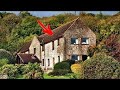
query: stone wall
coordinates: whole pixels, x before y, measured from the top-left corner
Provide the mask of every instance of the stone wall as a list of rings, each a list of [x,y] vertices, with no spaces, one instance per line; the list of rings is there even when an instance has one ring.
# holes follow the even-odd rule
[[[82,56],[83,55],[87,55],[87,51],[89,46],[94,45],[96,45],[96,35],[88,28],[84,26],[82,26],[80,22],[78,22],[74,23],[64,34],[65,42],[65,53],[66,51],[65,56],[66,54],[66,59],[71,59],[71,55],[74,54],[76,54],[80,56],[79,58],[82,59],[81,55]],[[85,37],[89,38],[89,45],[82,45],[81,42],[81,38],[82,38]],[[71,38],[78,38],[78,44],[74,45],[75,44],[71,44]]]
[[[38,58],[40,60],[41,59],[40,56],[41,52],[40,51],[40,43],[36,36],[35,36],[32,41],[31,46],[30,44],[29,50],[30,54],[34,54],[34,49],[35,47],[36,49],[36,54],[35,54]]]

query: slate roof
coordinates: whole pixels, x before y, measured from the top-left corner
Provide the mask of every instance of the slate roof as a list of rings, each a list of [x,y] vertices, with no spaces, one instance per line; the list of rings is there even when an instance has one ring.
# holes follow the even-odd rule
[[[24,64],[27,64],[29,62],[33,63],[37,62],[40,63],[41,61],[33,54],[27,54],[19,53],[17,54],[20,59],[21,59]]]

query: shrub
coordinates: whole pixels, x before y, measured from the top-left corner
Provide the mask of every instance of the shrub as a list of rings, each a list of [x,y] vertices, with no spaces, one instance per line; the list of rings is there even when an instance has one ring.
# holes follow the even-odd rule
[[[20,74],[21,76],[22,74],[23,78],[28,79],[43,79],[43,72],[39,64],[37,63],[30,63],[28,64],[19,64],[15,65],[9,64],[5,65],[0,68],[0,74],[4,74],[8,75],[8,79],[14,79],[18,77]]]
[[[66,60],[61,62],[65,62],[69,63],[70,66],[76,62],[73,60]]]
[[[69,71],[70,70],[63,70],[65,69],[61,70],[63,69],[59,69],[57,70],[53,70],[52,72],[48,73],[48,75],[59,76],[67,74]]]
[[[38,72],[34,74],[34,79],[43,79],[43,75],[42,72]]]
[[[115,59],[111,57],[106,55],[107,54],[101,53],[97,53],[99,54],[94,55],[91,59],[84,61],[83,65],[84,71],[84,78],[87,79],[117,79],[119,78],[120,80],[120,62],[116,61]]]
[[[7,75],[8,77],[8,79],[15,79],[18,74],[17,67],[11,64],[7,64],[3,66],[0,68],[0,73],[3,74]]]
[[[74,61],[70,60],[65,60],[67,61],[63,61],[55,64],[54,66],[54,70],[53,71],[48,74],[50,75],[57,76],[64,75],[71,72],[70,66],[74,63],[76,63]]]
[[[8,59],[0,59],[0,67],[1,67],[6,64],[8,64],[9,60],[8,62]]]
[[[13,55],[9,52],[3,49],[0,49],[0,59],[4,59],[5,58],[9,60],[9,63],[14,63],[15,61]]]
[[[82,68],[81,64],[73,64],[71,67],[72,72],[77,74],[80,73]]]
[[[42,79],[43,77],[43,73],[42,68],[41,68],[39,63],[29,63],[27,64],[21,68],[22,73],[24,76],[24,78],[29,79]],[[39,76],[40,76],[40,77],[39,78]]]
[[[54,70],[58,70],[61,69],[64,70],[62,69],[66,70],[70,70],[70,66],[69,63],[65,62],[58,62],[60,63],[56,63],[54,67]]]

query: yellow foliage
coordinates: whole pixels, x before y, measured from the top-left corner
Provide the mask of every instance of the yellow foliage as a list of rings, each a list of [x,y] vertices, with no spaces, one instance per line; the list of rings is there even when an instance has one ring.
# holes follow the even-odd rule
[[[82,65],[80,64],[73,64],[72,66],[71,64],[71,69],[73,73],[77,74],[82,73]]]

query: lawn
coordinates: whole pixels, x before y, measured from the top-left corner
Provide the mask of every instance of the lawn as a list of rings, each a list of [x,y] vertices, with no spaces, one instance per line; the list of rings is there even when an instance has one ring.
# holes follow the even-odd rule
[[[72,79],[72,74],[67,74],[63,76],[50,76],[46,73],[44,73],[44,79]]]

